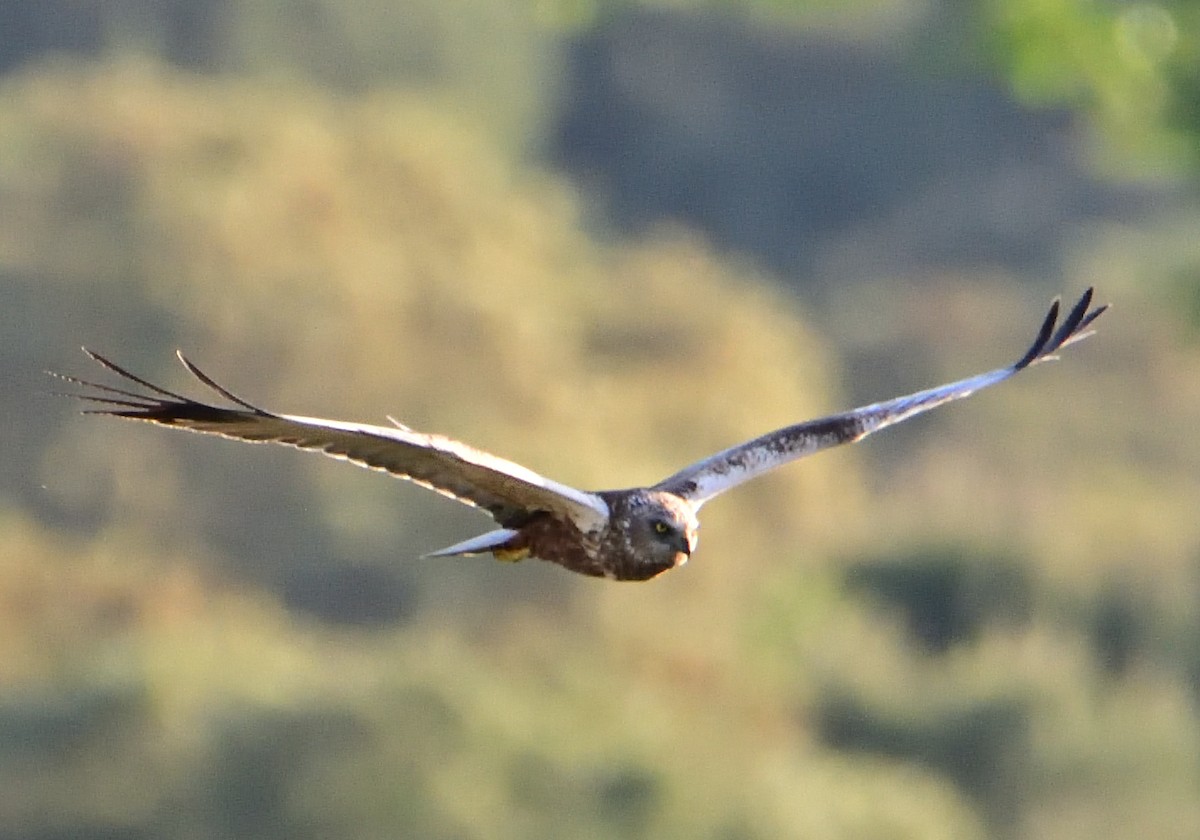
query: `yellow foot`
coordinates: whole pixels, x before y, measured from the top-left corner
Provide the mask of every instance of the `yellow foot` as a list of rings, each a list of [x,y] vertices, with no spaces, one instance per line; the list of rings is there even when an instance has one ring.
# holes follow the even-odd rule
[[[518,562],[528,557],[530,554],[529,548],[507,549],[500,548],[493,550],[493,554],[496,559],[503,562],[509,562],[513,563]]]

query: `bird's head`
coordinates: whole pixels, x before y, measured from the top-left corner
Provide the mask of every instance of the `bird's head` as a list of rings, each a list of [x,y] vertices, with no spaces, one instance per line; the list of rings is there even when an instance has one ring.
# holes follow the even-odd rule
[[[631,550],[630,560],[635,567],[633,576],[646,579],[686,563],[697,545],[699,524],[691,504],[670,493],[647,491],[631,506],[627,536]]]

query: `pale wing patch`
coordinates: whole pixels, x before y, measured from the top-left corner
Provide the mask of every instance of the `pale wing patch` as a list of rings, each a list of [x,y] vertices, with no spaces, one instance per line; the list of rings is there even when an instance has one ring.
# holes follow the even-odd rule
[[[406,454],[414,447],[443,453],[457,460],[512,479],[518,483],[541,489],[560,497],[571,506],[561,511],[570,515],[581,530],[590,531],[603,526],[609,515],[608,507],[599,496],[551,480],[521,465],[444,436],[416,432],[406,427],[395,428],[291,415],[276,415],[281,418],[311,429],[329,429],[361,437],[362,444],[348,447],[346,452],[325,454],[361,463],[367,456],[378,462],[367,465],[416,482],[440,492],[447,492],[405,473]],[[395,441],[405,445],[390,451],[388,441]],[[468,500],[447,493],[461,501]],[[314,448],[323,448],[318,441]]]

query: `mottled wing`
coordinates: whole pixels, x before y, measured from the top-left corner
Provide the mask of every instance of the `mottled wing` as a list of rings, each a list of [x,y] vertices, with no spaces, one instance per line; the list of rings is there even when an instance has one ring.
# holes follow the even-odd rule
[[[58,378],[91,390],[71,395],[105,406],[88,412],[135,419],[249,442],[281,444],[318,452],[412,481],[461,502],[487,510],[503,526],[519,526],[532,512],[545,511],[568,518],[584,531],[595,530],[608,520],[608,507],[599,496],[556,483],[524,467],[443,436],[419,433],[401,426],[385,427],[273,413],[259,408],[228,392],[180,354],[179,359],[195,377],[237,407],[229,408],[205,404],[156,386],[84,347],[90,358],[149,392],[139,393],[56,374]]]
[[[1089,309],[1094,291],[1089,287],[1056,330],[1060,301],[1054,301],[1033,343],[1024,356],[1012,365],[938,387],[777,430],[726,450],[688,467],[661,482],[653,488],[677,494],[699,506],[712,497],[781,465],[824,449],[858,440],[873,432],[1005,380],[1028,367],[1053,357],[1055,352],[1090,335],[1088,328],[1105,310],[1107,305]]]

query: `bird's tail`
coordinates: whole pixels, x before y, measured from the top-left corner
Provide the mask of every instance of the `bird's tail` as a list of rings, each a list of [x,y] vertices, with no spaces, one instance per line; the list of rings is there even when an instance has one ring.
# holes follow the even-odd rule
[[[426,553],[423,557],[442,557],[475,555],[502,550],[519,532],[512,529],[498,529],[442,549]]]

